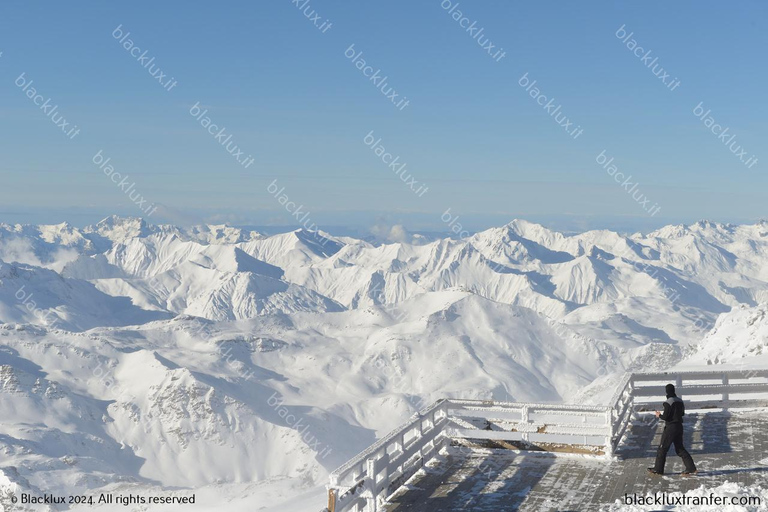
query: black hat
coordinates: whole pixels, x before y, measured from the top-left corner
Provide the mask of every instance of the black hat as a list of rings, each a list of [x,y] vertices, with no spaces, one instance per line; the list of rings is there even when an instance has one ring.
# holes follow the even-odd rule
[[[665,390],[667,396],[674,396],[675,394],[675,386],[671,383],[666,385]]]

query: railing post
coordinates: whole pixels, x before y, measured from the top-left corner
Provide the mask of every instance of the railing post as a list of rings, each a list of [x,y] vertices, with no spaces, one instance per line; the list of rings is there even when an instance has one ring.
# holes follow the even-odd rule
[[[448,400],[445,400],[441,405],[439,409],[435,411],[435,425],[438,420],[437,416],[438,412],[441,412],[443,416],[443,424],[440,432],[439,431],[435,436],[440,436],[440,433],[444,431],[448,426],[449,422],[449,406],[450,404]],[[443,435],[442,444],[448,444],[449,442],[447,435]]]
[[[379,493],[378,462],[381,459],[375,458],[369,458],[367,461],[367,476],[366,481],[368,485],[369,496],[366,496],[366,512],[378,512]]]
[[[383,474],[381,477],[381,484],[377,483],[377,508],[379,501],[383,501],[387,496],[387,492],[389,485],[389,468],[390,456],[385,449],[382,457],[378,459],[379,464],[383,467]]]
[[[367,493],[365,497],[366,503],[365,512],[376,512],[376,467],[374,459],[369,458],[366,462],[367,467],[365,483]]]
[[[527,425],[529,422],[529,409],[527,405],[522,407],[521,412],[521,423]],[[527,443],[529,442],[529,434],[527,428],[522,432],[521,436],[523,441]]]
[[[421,440],[424,436],[424,417],[419,420],[419,436],[415,439]],[[427,448],[426,446],[422,446],[419,450],[419,458],[421,458],[421,463],[422,467],[428,462],[424,460],[424,452]],[[427,421],[429,421],[429,417],[427,417]],[[428,432],[431,429],[427,429]]]
[[[613,406],[609,406],[606,411],[606,420],[608,431],[608,435],[606,439],[605,448],[605,452],[608,457],[613,457],[613,440],[616,434],[615,422],[614,417],[615,407],[615,403]]]
[[[728,390],[729,382],[729,378],[728,374],[723,374],[722,377],[722,383],[725,387],[722,394],[722,399],[724,407],[727,407],[727,403],[729,400],[729,394]]]

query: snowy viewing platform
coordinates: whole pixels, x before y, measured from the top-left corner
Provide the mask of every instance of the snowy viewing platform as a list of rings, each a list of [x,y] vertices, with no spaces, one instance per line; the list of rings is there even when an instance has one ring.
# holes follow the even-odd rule
[[[641,495],[692,491],[703,485],[710,489],[731,481],[745,488],[768,482],[768,462],[762,446],[768,442],[763,426],[768,398],[768,370],[723,370],[664,373],[633,373],[625,376],[608,406],[589,406],[444,399],[431,405],[331,474],[327,512],[488,510],[493,511],[596,510],[616,507],[625,494]],[[662,403],[665,383],[675,383],[679,394],[686,402],[686,445],[698,464],[699,474],[694,477],[681,477],[682,463],[671,451],[664,477],[649,476],[645,469],[652,465],[662,427],[652,413]]]

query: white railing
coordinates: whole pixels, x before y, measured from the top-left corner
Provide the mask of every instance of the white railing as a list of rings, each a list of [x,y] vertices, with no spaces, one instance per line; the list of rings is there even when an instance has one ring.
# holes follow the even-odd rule
[[[636,411],[649,410],[649,405],[660,402],[659,396],[663,394],[663,386],[668,383],[673,383],[676,388],[676,394],[685,400],[687,410],[718,408],[762,407],[768,405],[768,370],[759,369],[757,370],[729,370],[677,372],[641,373],[632,374],[633,398]]]
[[[625,374],[620,382],[614,395],[609,403],[609,412],[611,433],[610,440],[606,448],[607,454],[612,456],[618,446],[622,437],[634,414],[633,399],[633,384],[632,374]]]
[[[408,421],[333,472],[328,487],[328,512],[375,512],[380,510],[382,503],[450,443],[478,442],[497,446],[554,451],[566,451],[613,456],[635,413],[659,408],[664,396],[664,384],[675,383],[678,396],[685,399],[687,410],[714,408],[768,407],[768,370],[722,370],[716,371],[642,373],[625,374],[608,406],[591,406],[500,402],[482,400],[442,399],[412,416]]]
[[[608,407],[597,406],[515,403],[475,400],[442,399],[414,415],[405,423],[336,470],[330,476],[327,510],[331,512],[374,512],[380,509],[381,504],[451,441],[469,440],[479,442],[509,442],[526,448],[555,451],[565,448],[579,446],[590,453],[601,454],[610,442],[611,431]]]
[[[442,399],[415,414],[403,425],[393,431],[339,468],[330,475],[330,485],[328,489],[328,511],[333,512],[351,511],[358,512],[370,512],[378,510],[378,504],[389,496],[441,450],[448,438],[444,434],[443,427],[447,417],[447,400]]]
[[[557,451],[559,447],[570,446],[583,446],[595,453],[601,453],[611,435],[606,407],[502,402],[471,400],[447,399],[448,420],[446,424],[446,434],[449,438],[485,441],[513,442],[524,447],[546,449]]]

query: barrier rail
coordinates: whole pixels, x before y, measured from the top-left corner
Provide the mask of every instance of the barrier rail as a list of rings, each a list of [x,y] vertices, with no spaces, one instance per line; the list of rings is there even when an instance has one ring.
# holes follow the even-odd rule
[[[444,435],[442,427],[447,418],[446,400],[442,399],[412,416],[407,422],[331,473],[327,509],[331,512],[340,512],[345,511],[362,512],[377,511],[378,503],[390,495],[406,481],[440,450],[447,439]]]
[[[685,399],[687,410],[715,408],[768,407],[768,370],[724,370],[714,371],[637,373],[625,374],[607,406],[592,406],[522,403],[458,399],[441,399],[414,415],[405,423],[330,474],[327,512],[377,512],[384,501],[451,442],[511,443],[516,447],[556,451],[568,448],[609,456],[614,454],[635,413],[655,409],[663,400],[663,386],[670,382],[675,384],[678,396]]]
[[[618,446],[623,435],[631,420],[634,410],[633,394],[634,384],[631,374],[625,374],[620,382],[616,392],[609,403],[611,432],[610,441],[606,449],[608,455],[612,456]]]
[[[631,374],[635,411],[649,410],[648,404],[657,402],[661,390],[659,388],[667,383],[675,384],[677,395],[686,400],[686,410],[717,408],[764,407],[768,404],[768,370],[759,369],[755,370],[730,370],[708,371],[639,373]]]
[[[452,439],[467,439],[480,441],[507,442],[517,443],[531,448],[545,446],[553,449],[558,445],[593,447],[595,453],[604,449],[610,436],[609,424],[606,407],[500,402],[447,399],[448,419],[445,433]]]

